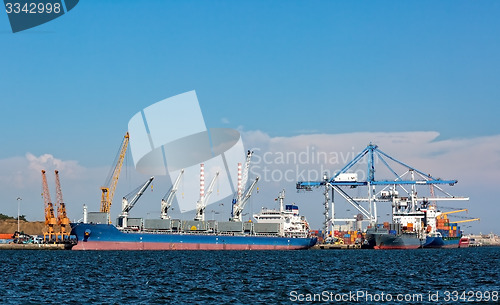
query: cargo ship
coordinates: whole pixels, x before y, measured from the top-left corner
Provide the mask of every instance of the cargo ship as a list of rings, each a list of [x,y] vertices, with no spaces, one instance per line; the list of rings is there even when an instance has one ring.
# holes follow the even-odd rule
[[[426,238],[422,228],[426,219],[426,212],[418,207],[416,193],[412,192],[409,197],[400,197],[396,190],[381,192],[381,199],[392,201],[392,223],[386,222],[382,226],[378,225],[373,228],[367,229],[367,236],[368,244],[372,245],[374,249],[414,249],[421,248],[425,244]]]
[[[405,249],[428,248],[450,248],[467,247],[466,243],[461,243],[462,232],[456,223],[450,223],[447,214],[466,211],[466,209],[447,212],[438,211],[436,206],[424,200],[418,206],[416,196],[404,197],[399,198],[397,192],[386,194],[393,200],[393,208],[392,223],[385,222],[382,228],[379,224],[374,228],[367,229],[367,237],[368,243],[376,249]]]
[[[304,216],[300,216],[298,206],[294,204],[283,206],[284,194],[283,190],[278,198],[280,202],[280,208],[275,210],[263,209],[260,213],[253,215],[257,222],[246,222],[236,221],[220,222],[213,220],[204,221],[196,220],[127,218],[123,221],[123,216],[118,223],[126,223],[126,226],[116,226],[109,223],[108,214],[99,212],[84,212],[84,222],[72,224],[72,235],[76,235],[77,243],[72,249],[77,250],[287,250],[308,249],[316,244],[317,238],[310,235],[309,226]]]
[[[437,210],[436,206],[432,205],[427,205],[422,210],[426,216],[424,220],[426,240],[422,248],[455,248],[464,247],[464,245],[460,243],[462,236],[462,232],[460,226],[456,223],[451,223],[447,217],[448,214],[466,211],[466,209],[447,212],[442,212]]]

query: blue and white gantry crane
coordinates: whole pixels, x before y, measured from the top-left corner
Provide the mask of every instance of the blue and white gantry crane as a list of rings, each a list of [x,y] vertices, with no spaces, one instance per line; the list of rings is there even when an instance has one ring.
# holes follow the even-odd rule
[[[394,206],[395,198],[399,197],[398,190],[402,189],[406,193],[409,204],[403,207],[407,209],[416,209],[417,199],[425,202],[441,200],[469,200],[465,197],[457,197],[453,196],[444,190],[439,185],[447,184],[451,186],[455,185],[459,181],[455,180],[444,180],[425,173],[390,156],[379,149],[378,146],[370,143],[367,147],[356,156],[346,165],[332,177],[329,177],[325,174],[322,181],[301,181],[296,184],[297,190],[312,190],[313,187],[324,187],[324,192],[325,200],[324,204],[325,208],[324,232],[330,232],[335,221],[354,221],[354,219],[334,219],[334,191],[337,193],[355,208],[367,220],[372,224],[377,223],[377,202],[386,201],[393,202],[393,213],[397,207],[398,209],[402,206]],[[418,186],[430,186],[433,194],[435,188],[445,195],[441,197],[418,198],[416,188]],[[375,180],[375,174],[377,170],[375,167],[376,163],[380,163],[385,166],[389,173],[395,177],[393,179]],[[349,195],[342,187],[354,188],[366,186],[368,189],[367,197],[359,198],[355,198]],[[367,166],[366,179],[359,180],[357,173],[352,172],[353,167],[366,159]],[[404,168],[406,171],[399,175],[389,164],[390,161]],[[364,207],[360,202],[368,202],[368,208]],[[375,187],[383,187],[378,192]],[[332,201],[331,206],[331,212],[329,205],[330,200]]]

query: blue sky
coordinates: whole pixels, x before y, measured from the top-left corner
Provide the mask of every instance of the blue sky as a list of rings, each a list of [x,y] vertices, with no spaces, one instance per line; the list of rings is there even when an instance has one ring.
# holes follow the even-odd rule
[[[421,1],[417,2],[389,1],[152,1],[100,1],[84,0],[70,12],[52,22],[12,35],[6,13],[0,13],[0,84],[1,100],[0,125],[3,133],[0,160],[50,154],[61,160],[73,160],[84,168],[103,168],[110,165],[130,119],[136,112],[162,99],[191,90],[196,90],[207,126],[238,128],[243,131],[260,131],[271,137],[292,137],[307,134],[346,134],[354,132],[396,132],[435,131],[440,134],[434,141],[473,139],[500,134],[498,122],[500,90],[500,3],[496,1]],[[103,178],[94,182],[98,188]]]

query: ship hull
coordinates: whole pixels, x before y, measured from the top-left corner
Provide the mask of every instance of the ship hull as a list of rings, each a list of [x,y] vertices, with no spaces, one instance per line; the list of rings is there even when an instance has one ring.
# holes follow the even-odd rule
[[[459,248],[459,244],[460,238],[445,238],[437,236],[438,237],[432,237],[428,236],[423,246],[423,248]]]
[[[317,238],[292,238],[272,236],[250,236],[240,235],[236,236],[198,233],[157,233],[135,232],[126,233],[119,230],[114,225],[98,224],[73,224],[72,234],[77,237],[78,242],[73,248],[73,250],[288,250],[307,249],[313,246],[316,242]]]
[[[388,233],[374,233],[373,236],[375,243],[374,249],[417,249],[422,247],[423,242],[419,238],[414,235],[408,234],[404,234],[396,235]]]

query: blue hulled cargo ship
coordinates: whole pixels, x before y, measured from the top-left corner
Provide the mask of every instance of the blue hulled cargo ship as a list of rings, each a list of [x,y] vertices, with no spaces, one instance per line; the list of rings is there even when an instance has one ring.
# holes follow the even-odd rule
[[[224,232],[217,233],[203,232],[175,232],[121,230],[110,224],[88,224],[81,223],[73,224],[72,234],[77,235],[78,243],[73,248],[73,250],[284,250],[307,249],[313,246],[316,242],[316,237],[286,237],[267,235],[243,234]]]
[[[77,243],[72,250],[286,250],[307,249],[315,245],[317,238],[310,235],[309,226],[304,216],[300,216],[297,204],[283,206],[284,190],[278,198],[280,202],[280,208],[276,210],[263,208],[260,213],[253,215],[257,222],[243,222],[236,219],[232,221],[220,222],[212,220],[144,219],[126,217],[122,214],[117,221],[117,226],[109,224],[109,214],[100,212],[88,213],[84,212],[84,221],[80,223],[72,223],[72,235],[76,235]]]

